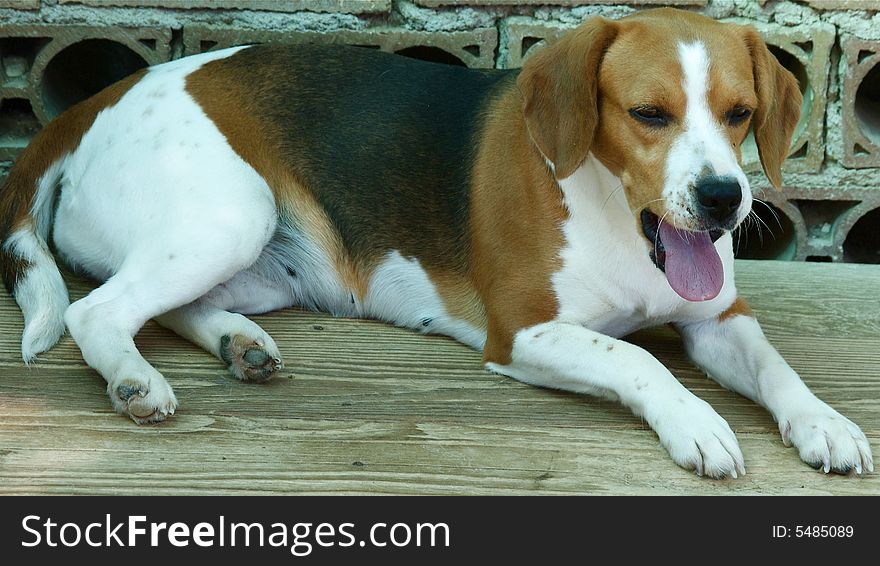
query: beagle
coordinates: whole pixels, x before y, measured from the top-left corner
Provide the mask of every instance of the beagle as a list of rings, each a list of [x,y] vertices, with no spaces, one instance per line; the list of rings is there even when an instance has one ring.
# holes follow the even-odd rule
[[[871,449],[861,429],[813,395],[767,340],[735,287],[731,233],[749,214],[753,198],[740,163],[741,144],[752,128],[765,173],[776,187],[803,101],[794,77],[776,62],[755,30],[682,11],[660,8],[615,21],[593,18],[529,59],[520,71],[476,70],[418,61],[366,49],[336,46],[245,46],[187,57],[138,72],[70,109],[41,131],[18,160],[0,197],[0,269],[23,314],[22,356],[29,363],[69,329],[87,364],[104,376],[113,408],[139,423],[162,421],[179,405],[168,382],[138,352],[132,337],[151,318],[223,360],[237,379],[265,381],[282,368],[282,354],[269,334],[245,316],[295,305],[348,317],[371,317],[423,332],[448,335],[481,351],[487,369],[531,384],[617,399],[649,423],[676,464],[716,479],[745,473],[743,456],[730,426],[708,404],[690,393],[651,353],[618,338],[642,327],[670,323],[680,330],[688,355],[716,381],[766,407],[778,423],[784,444],[795,444],[804,461],[827,472],[873,471]],[[60,260],[104,284],[72,305],[48,242]]]

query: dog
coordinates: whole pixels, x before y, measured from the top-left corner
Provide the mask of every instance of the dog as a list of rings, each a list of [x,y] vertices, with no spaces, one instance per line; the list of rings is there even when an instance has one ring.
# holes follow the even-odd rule
[[[741,165],[741,146],[751,128],[765,174],[776,188],[803,101],[795,78],[776,61],[755,29],[672,9],[657,9],[616,20],[591,19],[528,59],[521,70],[478,70],[424,62],[361,48],[336,46],[243,46],[191,56],[143,70],[73,107],[40,131],[14,165],[0,199],[2,279],[25,316],[21,352],[26,363],[54,345],[67,327],[87,363],[105,378],[113,409],[139,423],[159,422],[175,412],[178,402],[168,382],[138,352],[132,337],[151,318],[224,361],[239,380],[266,381],[282,368],[282,355],[273,339],[246,316],[296,305],[348,317],[372,317],[426,333],[443,334],[482,351],[485,368],[527,383],[618,400],[649,423],[676,464],[714,479],[745,474],[744,458],[730,426],[706,403],[691,393],[650,353],[618,338],[643,327],[670,323],[680,332],[689,357],[713,379],[765,407],[778,423],[784,444],[796,446],[803,460],[826,473],[873,472],[871,449],[860,428],[816,397],[765,338],[751,311],[735,289],[731,233],[751,211],[752,195]],[[72,305],[48,242],[62,262],[104,284]]]

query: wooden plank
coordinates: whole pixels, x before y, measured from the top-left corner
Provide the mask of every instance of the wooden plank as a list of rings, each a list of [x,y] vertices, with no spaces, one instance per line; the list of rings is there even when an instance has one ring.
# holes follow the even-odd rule
[[[652,431],[619,405],[581,396],[534,388],[482,370],[479,354],[445,337],[424,336],[376,322],[339,319],[291,310],[254,318],[278,341],[290,371],[265,386],[234,382],[218,360],[150,322],[136,339],[143,354],[169,379],[181,402],[180,412],[161,426],[139,427],[111,412],[101,377],[85,366],[69,336],[27,369],[20,362],[21,314],[8,296],[1,296],[0,307],[0,493],[535,493],[880,494],[878,475],[862,478],[825,477],[802,464],[793,450],[782,447],[774,421],[760,408],[706,379],[682,356],[679,337],[667,327],[641,332],[630,338],[658,356],[690,389],[713,405],[738,434],[749,473],[743,480],[716,482],[694,477],[671,463]],[[818,395],[860,424],[878,452],[880,380],[877,374],[880,338],[876,294],[880,286],[880,266],[738,262],[738,285],[762,321],[769,337]],[[72,297],[82,297],[90,286],[70,278]]]

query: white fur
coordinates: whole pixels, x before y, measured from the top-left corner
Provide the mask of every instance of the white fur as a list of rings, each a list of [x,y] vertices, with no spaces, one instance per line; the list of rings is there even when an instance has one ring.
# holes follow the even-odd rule
[[[722,260],[724,271],[724,284],[718,296],[712,300],[699,302],[687,301],[674,292],[663,274],[649,259],[649,246],[620,186],[621,181],[613,175],[591,154],[581,167],[571,176],[559,182],[570,217],[562,227],[566,245],[559,253],[563,263],[561,270],[552,276],[553,287],[559,302],[559,320],[576,323],[612,336],[622,336],[639,328],[674,321],[697,321],[712,317],[723,311],[736,297],[733,270],[733,254],[730,234],[725,234],[714,244]]]
[[[296,228],[282,223],[254,265],[217,286],[205,295],[204,299],[222,309],[245,314],[258,314],[294,305],[339,316],[374,318],[426,333],[447,335],[475,348],[482,349],[486,339],[485,330],[450,315],[437,289],[417,259],[404,257],[396,250],[390,251],[376,267],[368,283],[367,293],[361,301],[356,292],[344,284],[331,259],[321,248]]]
[[[197,238],[198,219],[208,214],[207,208],[228,194],[238,206],[250,206],[244,196],[230,190],[240,184],[266,184],[231,148],[223,136],[184,89],[185,77],[209,61],[231,55],[242,48],[233,48],[183,59],[154,67],[114,106],[101,111],[75,151],[69,156],[64,172],[54,227],[54,239],[59,252],[70,261],[99,279],[106,279],[117,272],[134,247],[142,247],[147,240],[156,254],[168,255],[163,251],[173,242]],[[217,207],[215,223],[249,221],[239,210]],[[261,200],[275,204],[267,187]]]
[[[424,332],[436,333],[448,335],[475,348],[482,349],[486,341],[485,331],[449,315],[439,294],[427,274],[416,258],[404,258],[397,250],[388,253],[383,261],[375,270],[371,278],[368,291],[364,301],[364,311],[366,315],[393,323],[400,326],[418,329]]]
[[[720,322],[715,319],[680,326],[686,349],[693,360],[711,377],[724,386],[749,398],[767,408],[779,425],[785,444],[794,443],[804,461],[821,465],[826,474],[832,469],[853,469],[859,474],[874,469],[870,446],[865,436],[857,426],[815,396],[766,339],[756,320],[747,316],[735,316]]]
[[[68,293],[54,259],[46,244],[48,229],[51,220],[57,185],[67,162],[66,154],[50,165],[37,182],[37,188],[31,210],[33,225],[21,229],[11,234],[4,245],[6,251],[13,256],[28,261],[29,267],[21,275],[15,286],[15,298],[22,311],[24,319],[24,329],[21,342],[22,357],[26,364],[34,360],[36,355],[51,348],[64,332],[63,313],[69,303]]]
[[[36,234],[32,228],[25,228],[14,232],[4,245],[13,256],[26,260],[30,265],[17,282],[15,288],[15,298],[22,311],[24,319],[24,329],[21,341],[22,358],[27,363],[33,361],[38,354],[51,348],[58,340],[64,332],[63,314],[69,303],[67,290],[53,257],[44,240]]]
[[[641,348],[571,323],[551,322],[524,329],[515,335],[510,365],[488,364],[489,369],[534,385],[596,395],[619,401],[644,418],[655,431],[675,462],[684,467],[712,477],[736,476],[745,473],[743,458],[734,434],[726,422],[711,407],[684,388],[658,360]]]
[[[223,308],[245,314],[256,314],[296,305],[309,309],[325,311],[337,316],[358,316],[362,309],[354,292],[344,284],[333,260],[328,253],[306,235],[301,228],[290,223],[291,219],[284,219],[278,226],[271,240],[262,251],[259,259],[248,270],[241,272],[209,293],[209,299],[222,302]]]
[[[710,59],[704,45],[699,42],[679,45],[679,56],[684,78],[682,86],[686,102],[686,111],[683,124],[683,133],[674,141],[666,160],[666,171],[664,188],[662,194],[670,214],[669,220],[678,227],[696,229],[701,228],[692,211],[696,210],[692,187],[699,174],[708,166],[716,176],[728,176],[736,178],[742,190],[742,201],[738,211],[737,222],[741,222],[751,209],[752,198],[747,178],[737,162],[736,155],[724,134],[719,117],[713,115],[708,103]]]
[[[705,403],[688,392],[655,358],[641,348],[616,339],[637,329],[673,321],[700,321],[718,315],[736,298],[731,237],[725,234],[715,244],[724,265],[725,283],[716,299],[702,302],[687,301],[675,293],[649,257],[649,246],[621,188],[621,182],[591,154],[575,173],[559,183],[569,215],[562,228],[566,244],[560,252],[563,267],[551,277],[559,307],[557,320],[522,330],[515,337],[510,365],[487,364],[487,368],[531,384],[618,399],[649,422],[674,460],[682,466],[713,477],[734,476],[745,472],[742,455],[728,424]]]

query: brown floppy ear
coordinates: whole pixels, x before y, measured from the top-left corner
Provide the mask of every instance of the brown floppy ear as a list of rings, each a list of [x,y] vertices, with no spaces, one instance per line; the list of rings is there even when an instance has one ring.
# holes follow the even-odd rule
[[[523,112],[530,137],[544,156],[553,163],[557,179],[563,179],[571,175],[586,158],[592,143],[598,120],[597,89],[599,65],[606,50],[618,32],[615,23],[596,17],[586,22],[556,42],[547,46],[526,61],[518,78],[517,83],[524,99]]]
[[[778,189],[782,183],[781,167],[788,154],[793,134],[799,119],[802,105],[802,97],[796,78],[781,65],[768,49],[762,38],[753,27],[745,27],[745,40],[752,57],[754,81],[758,104],[754,114],[753,127],[760,158],[765,174],[773,186]]]

